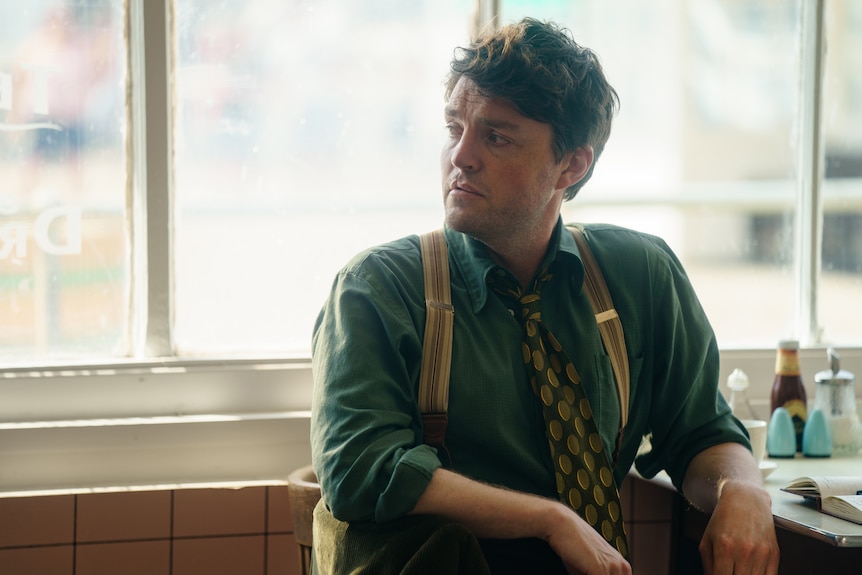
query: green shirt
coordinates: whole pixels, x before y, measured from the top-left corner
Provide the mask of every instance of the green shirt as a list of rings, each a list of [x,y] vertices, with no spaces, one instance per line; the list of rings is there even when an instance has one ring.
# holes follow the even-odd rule
[[[326,502],[336,519],[385,522],[411,511],[441,461],[435,449],[424,444],[417,394],[425,319],[423,276],[418,236],[411,236],[361,252],[339,272],[315,326],[313,344],[312,456]],[[618,485],[632,466],[643,436],[651,434],[652,451],[637,457],[636,468],[648,478],[665,468],[679,489],[691,457],[707,447],[729,441],[748,445],[743,427],[733,418],[717,387],[719,356],[712,329],[677,258],[660,238],[614,226],[586,225],[586,236],[603,273],[624,328],[631,375],[629,422],[614,470]],[[485,277],[496,266],[483,243],[446,228],[455,316],[449,399],[449,424],[446,441],[455,471],[484,482],[555,498],[555,483],[540,403],[530,386],[521,351],[522,327],[501,298],[486,287]],[[588,299],[582,289],[584,270],[575,241],[559,220],[546,259],[555,275],[542,290],[542,319],[558,339],[580,375],[608,454],[614,453],[620,418],[616,385]]]

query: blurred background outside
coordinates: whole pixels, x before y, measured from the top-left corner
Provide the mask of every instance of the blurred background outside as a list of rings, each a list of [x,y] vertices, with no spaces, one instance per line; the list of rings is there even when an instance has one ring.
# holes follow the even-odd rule
[[[442,225],[439,155],[443,139],[443,82],[453,48],[468,41],[475,10],[474,0],[290,0],[175,0],[173,4],[173,251],[174,284],[173,339],[177,356],[309,353],[311,328],[336,271],[361,248]],[[591,182],[563,211],[566,221],[606,221],[664,236],[684,263],[724,348],[772,348],[780,338],[795,337],[796,257],[794,245],[799,177],[800,0],[503,0],[500,17],[506,23],[527,15],[557,21],[570,29],[578,42],[597,51],[623,106]],[[140,313],[130,296],[139,277],[132,273],[133,219],[129,132],[126,6],[121,0],[33,0],[0,3],[0,365],[129,358]],[[827,50],[822,131],[825,137],[823,231],[817,315],[823,344],[862,346],[862,28],[862,2],[833,0],[826,3]]]

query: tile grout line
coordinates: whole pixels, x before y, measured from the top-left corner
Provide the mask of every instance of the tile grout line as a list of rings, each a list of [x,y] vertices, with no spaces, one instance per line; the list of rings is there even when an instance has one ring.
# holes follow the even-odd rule
[[[263,560],[263,575],[269,575],[268,562],[269,531],[269,512],[270,486],[265,487],[264,510],[264,522],[263,526],[264,530]]]
[[[72,548],[72,575],[76,575],[77,571],[77,551],[78,541],[77,537],[78,521],[78,497],[77,493],[73,498],[73,525]]]
[[[289,536],[295,533],[291,531],[285,531],[276,530],[263,532],[250,532],[223,534],[195,535],[179,536],[174,538],[168,537],[146,537],[123,539],[103,539],[88,541],[23,544],[0,546],[0,551],[51,549],[61,547],[85,547],[103,545],[145,543],[168,541],[189,541],[209,539],[227,539],[239,537],[262,537],[274,535]],[[659,521],[650,521],[646,522],[639,522],[639,524],[656,523],[668,523]]]
[[[169,544],[169,556],[168,575],[173,575],[174,559],[174,525],[175,503],[175,490],[171,490],[170,495],[170,507]]]

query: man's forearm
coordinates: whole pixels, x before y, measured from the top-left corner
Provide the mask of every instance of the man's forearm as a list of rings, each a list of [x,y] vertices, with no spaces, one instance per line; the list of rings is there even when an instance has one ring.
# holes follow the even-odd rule
[[[411,513],[440,515],[464,525],[480,538],[509,539],[513,538],[536,537],[547,539],[550,530],[548,526],[556,515],[569,512],[561,502],[486,484],[473,480],[444,469],[440,468],[435,471],[431,481]]]
[[[538,538],[546,541],[554,552],[558,554],[569,572],[592,574],[614,574],[631,575],[630,565],[602,536],[571,509],[559,501],[480,483],[441,468],[435,471],[431,481],[411,513],[440,515],[464,525],[480,538],[506,539],[525,538]]]
[[[683,483],[683,493],[690,502],[701,510],[712,513],[724,489],[729,486],[754,490],[760,492],[768,499],[768,495],[764,490],[762,477],[756,462],[748,449],[738,443],[727,443],[714,446],[703,451],[694,457],[688,467]]]

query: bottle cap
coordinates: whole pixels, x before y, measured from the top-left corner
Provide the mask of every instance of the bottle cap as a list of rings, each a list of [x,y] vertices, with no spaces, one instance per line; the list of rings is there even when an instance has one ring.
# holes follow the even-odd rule
[[[786,340],[781,340],[778,345],[779,349],[798,350],[799,346],[798,340],[788,339]]]
[[[735,391],[741,391],[747,389],[749,385],[749,380],[747,374],[739,368],[735,368],[728,377],[727,382],[728,388]]]

